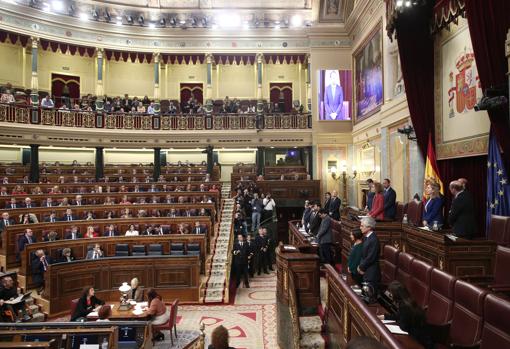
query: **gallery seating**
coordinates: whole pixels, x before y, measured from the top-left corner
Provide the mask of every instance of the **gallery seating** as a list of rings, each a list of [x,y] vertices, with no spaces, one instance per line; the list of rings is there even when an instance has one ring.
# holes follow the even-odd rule
[[[170,254],[173,255],[184,255],[184,244],[182,243],[171,243],[170,248]]]
[[[494,278],[488,287],[492,292],[497,293],[510,297],[510,274],[508,270],[508,266],[510,265],[510,247],[498,246],[496,250],[496,260],[494,270]]]
[[[162,255],[163,253],[163,248],[161,244],[149,244],[148,249],[148,255]]]
[[[482,332],[480,349],[510,348],[510,302],[504,300],[492,294],[488,294],[485,300],[484,309],[484,322]]]
[[[488,234],[488,239],[496,241],[498,245],[509,246],[510,248],[510,217],[496,215],[492,215],[491,218],[490,226]]]
[[[394,247],[390,245],[385,245],[383,251],[383,261],[381,265],[382,283],[384,285],[388,285],[389,283],[397,278],[397,271],[398,257],[400,252]]]
[[[398,259],[397,280],[400,282],[408,288],[409,288],[411,273],[411,265],[414,259],[415,259],[412,255],[405,253],[401,253],[398,255]]]
[[[429,324],[437,326],[443,326],[448,325],[453,315],[454,293],[454,287],[457,279],[453,276],[438,269],[433,268],[431,272],[430,283],[430,291],[427,310],[426,308],[426,317]]]
[[[142,256],[146,255],[145,246],[146,245],[133,245],[132,247],[132,251],[131,255],[134,256]]]
[[[428,305],[430,288],[430,282],[431,272],[433,268],[432,266],[418,259],[414,259],[411,264],[410,273],[411,276],[409,280],[408,287],[409,291],[413,296],[414,299],[420,307],[424,308]]]
[[[116,244],[115,247],[115,256],[129,256],[129,245],[127,244]]]

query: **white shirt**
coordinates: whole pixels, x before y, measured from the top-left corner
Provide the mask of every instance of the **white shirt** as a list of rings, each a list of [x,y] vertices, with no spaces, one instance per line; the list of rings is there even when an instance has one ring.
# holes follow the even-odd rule
[[[336,86],[335,84],[331,84],[332,97],[334,98],[335,96]]]
[[[139,232],[135,230],[127,230],[125,234],[125,236],[138,236],[139,234]]]
[[[369,237],[373,232],[374,231],[370,231],[368,234],[367,232],[366,239],[370,238]]]
[[[155,111],[153,106],[149,106],[147,109],[147,114],[155,114]]]
[[[264,198],[263,200],[264,210],[272,211],[275,207],[275,204],[274,199],[271,198],[271,199]]]

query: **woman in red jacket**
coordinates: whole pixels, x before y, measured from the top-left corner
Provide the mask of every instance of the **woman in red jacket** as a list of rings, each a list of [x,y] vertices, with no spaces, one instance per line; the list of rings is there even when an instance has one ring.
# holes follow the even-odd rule
[[[374,185],[375,190],[375,194],[372,205],[372,209],[370,210],[369,215],[377,220],[384,220],[384,200],[383,187],[381,183],[376,182]]]

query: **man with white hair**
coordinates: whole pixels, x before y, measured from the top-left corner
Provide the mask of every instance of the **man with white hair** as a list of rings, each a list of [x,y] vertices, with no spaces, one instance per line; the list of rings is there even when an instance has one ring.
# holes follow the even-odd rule
[[[377,224],[373,217],[365,217],[361,219],[360,228],[364,238],[362,252],[362,258],[358,268],[359,274],[363,276],[363,281],[371,285],[377,294],[378,285],[381,279],[381,273],[379,264],[380,246],[378,238],[373,230]]]

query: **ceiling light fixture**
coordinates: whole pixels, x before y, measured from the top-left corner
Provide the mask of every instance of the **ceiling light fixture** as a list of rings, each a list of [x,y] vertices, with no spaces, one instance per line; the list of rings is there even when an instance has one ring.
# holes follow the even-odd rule
[[[129,24],[133,24],[133,17],[131,15],[127,15],[126,18],[126,19],[128,23]]]
[[[298,27],[302,26],[303,22],[303,20],[301,16],[299,15],[293,15],[291,19],[291,23],[292,27]]]
[[[143,26],[144,22],[144,17],[142,16],[141,15],[138,19],[138,23]]]
[[[152,29],[156,28],[156,25],[154,23],[150,22],[148,25],[149,28]]]
[[[117,18],[116,25],[121,26],[123,23],[121,19],[120,20],[118,19]]]
[[[159,22],[160,26],[165,27],[166,25],[166,20],[165,18],[161,18]]]
[[[84,12],[80,13],[79,16],[80,20],[85,21],[87,21],[89,18],[88,14]]]
[[[53,10],[58,11],[62,11],[64,9],[64,5],[62,1],[56,0],[55,0],[52,2],[52,6]]]

